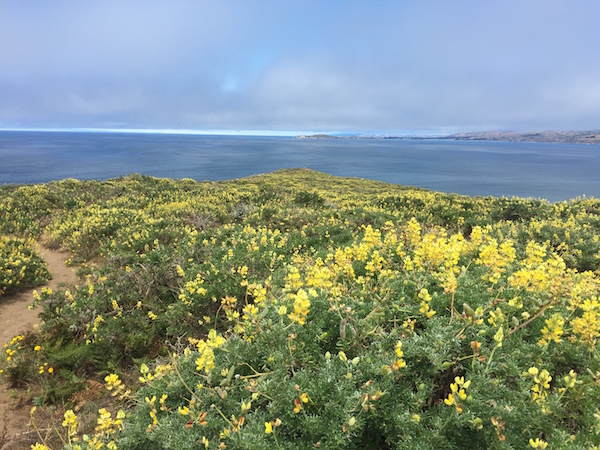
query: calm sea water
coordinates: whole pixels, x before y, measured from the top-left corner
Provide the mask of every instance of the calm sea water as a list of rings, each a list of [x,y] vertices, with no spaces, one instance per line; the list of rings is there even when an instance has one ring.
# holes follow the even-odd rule
[[[218,180],[239,178],[284,168],[306,167],[336,175],[371,179],[451,193],[487,196],[511,196],[545,198],[552,202],[581,196],[600,198],[600,145],[477,142],[430,140],[307,140],[277,137],[212,136],[123,133],[35,132],[0,131],[0,185],[11,183],[40,183],[67,178],[104,180],[132,173],[137,173],[160,177]]]

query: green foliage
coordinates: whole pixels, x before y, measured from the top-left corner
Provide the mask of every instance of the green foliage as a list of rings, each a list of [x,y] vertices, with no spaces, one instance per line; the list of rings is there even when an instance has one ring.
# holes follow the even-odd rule
[[[34,239],[28,238],[22,238],[6,236],[0,236],[0,302],[3,295],[25,287],[30,287],[40,285],[47,281],[50,277],[46,264],[37,252],[37,245]]]
[[[109,376],[109,386],[129,407],[126,420],[100,413],[103,425],[82,447],[113,443],[123,448],[267,448],[522,448],[547,442],[554,448],[589,448],[600,443],[599,269],[600,265],[600,201],[587,199],[552,204],[538,200],[473,198],[435,193],[374,182],[333,177],[308,170],[289,170],[214,184],[131,176],[102,183],[71,181],[0,189],[0,202],[20,202],[27,214],[12,212],[4,216],[1,226],[23,236],[40,234],[40,224],[55,243],[71,250],[83,276],[80,286],[54,291],[42,290],[35,301],[43,321],[40,331],[11,343],[2,367],[14,383],[39,383],[48,402],[66,398],[88,378]],[[113,371],[126,377],[128,393]]]

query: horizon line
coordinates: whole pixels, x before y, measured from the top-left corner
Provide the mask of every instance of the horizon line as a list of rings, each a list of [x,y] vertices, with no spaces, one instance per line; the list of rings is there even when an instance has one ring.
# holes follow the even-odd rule
[[[463,131],[444,131],[440,129],[434,131],[421,129],[417,130],[392,131],[325,131],[303,130],[261,130],[209,129],[211,130],[199,129],[157,128],[123,128],[79,127],[0,127],[0,131],[43,132],[68,132],[111,133],[164,134],[230,136],[248,136],[281,137],[292,137],[318,135],[322,134],[336,136],[402,136],[406,137],[411,136],[441,136]]]
[[[119,128],[73,127],[0,127],[0,131],[46,132],[71,132],[126,133],[153,134],[172,134],[195,135],[229,135],[252,136],[296,136],[301,134],[316,133],[311,131],[273,130],[232,130],[214,129],[210,130],[192,129],[150,128]]]

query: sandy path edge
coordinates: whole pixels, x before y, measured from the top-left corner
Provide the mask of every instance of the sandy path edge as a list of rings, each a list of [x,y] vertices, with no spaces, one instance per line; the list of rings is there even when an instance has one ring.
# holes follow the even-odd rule
[[[23,434],[28,431],[29,413],[30,406],[23,403],[20,398],[11,398],[8,386],[4,383],[0,383],[0,449],[7,450],[30,449],[29,439],[19,439]],[[38,311],[27,309],[33,301],[33,288],[19,293],[6,296],[0,298],[0,350],[4,350],[3,346],[15,336],[34,329],[34,325],[38,322]],[[40,254],[48,264],[48,269],[52,275],[52,280],[46,285],[55,290],[60,283],[76,283],[76,270],[65,266],[65,262],[71,255],[67,252],[48,248],[42,238],[38,244]],[[41,286],[36,288],[39,292]]]

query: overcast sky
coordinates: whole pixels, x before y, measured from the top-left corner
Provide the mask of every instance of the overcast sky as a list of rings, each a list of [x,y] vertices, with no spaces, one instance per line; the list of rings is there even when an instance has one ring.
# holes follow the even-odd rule
[[[50,1],[4,0],[0,2],[0,128],[49,127],[197,129],[202,130],[287,130],[380,132],[385,133],[487,130],[600,129],[600,2],[593,0],[412,1],[392,0],[311,0],[111,1]]]

